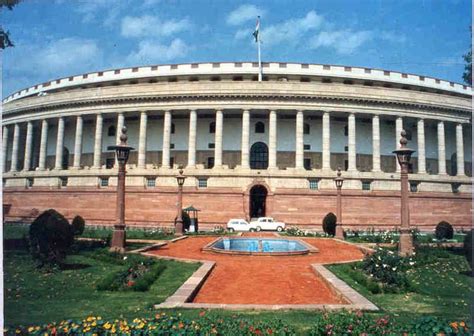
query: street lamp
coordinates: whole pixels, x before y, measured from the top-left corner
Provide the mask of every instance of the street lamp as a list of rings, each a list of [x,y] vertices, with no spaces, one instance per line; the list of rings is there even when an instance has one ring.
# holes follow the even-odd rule
[[[176,176],[177,181],[178,185],[178,193],[177,212],[177,217],[175,225],[175,234],[179,236],[183,235],[183,229],[182,208],[182,197],[183,185],[185,181],[186,177],[186,176],[183,175],[183,170],[181,167],[179,170],[179,175]]]
[[[108,146],[107,149],[115,151],[118,164],[117,194],[116,209],[116,223],[114,227],[110,251],[124,253],[125,249],[125,186],[126,164],[128,160],[130,151],[134,148],[127,145],[127,128],[124,126],[121,131],[120,140],[120,144],[113,146]]]
[[[401,182],[401,225],[399,243],[399,254],[402,256],[412,255],[414,251],[413,238],[410,231],[409,212],[409,207],[408,200],[409,196],[408,189],[408,169],[411,157],[415,151],[406,147],[407,143],[406,134],[405,130],[401,130],[400,149],[393,151],[401,168],[400,178]]]
[[[337,199],[336,220],[336,226],[335,237],[340,239],[344,239],[342,224],[342,208],[341,191],[344,180],[341,176],[341,169],[342,168],[338,167],[337,172],[337,176],[334,180],[337,190]]]

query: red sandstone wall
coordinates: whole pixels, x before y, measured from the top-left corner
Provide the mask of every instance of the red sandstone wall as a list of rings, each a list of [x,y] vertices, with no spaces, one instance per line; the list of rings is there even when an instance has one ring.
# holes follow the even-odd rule
[[[60,189],[22,189],[6,188],[3,194],[3,203],[11,204],[10,212],[6,215],[6,221],[30,221],[45,209],[54,208],[70,219],[78,214],[84,217],[87,223],[95,225],[113,225],[115,216],[115,188],[71,188]],[[329,212],[335,212],[335,193],[331,191],[290,190],[280,189],[267,197],[267,215],[286,222],[289,225],[320,229],[323,217]],[[343,223],[345,228],[392,228],[399,225],[400,200],[397,192],[378,192],[346,191],[343,198]],[[458,229],[462,227],[469,228],[472,224],[472,200],[470,194],[415,193],[410,196],[411,224],[421,229],[432,229],[440,220],[447,220]],[[192,188],[185,190],[183,197],[183,206],[193,205],[202,210],[199,214],[200,228],[211,228],[216,225],[223,225],[231,218],[245,218],[248,211],[248,195],[237,189],[213,189],[199,190]],[[161,226],[171,226],[176,215],[176,191],[169,189],[158,189],[128,188],[126,202],[127,206],[126,215],[127,225],[154,227]]]

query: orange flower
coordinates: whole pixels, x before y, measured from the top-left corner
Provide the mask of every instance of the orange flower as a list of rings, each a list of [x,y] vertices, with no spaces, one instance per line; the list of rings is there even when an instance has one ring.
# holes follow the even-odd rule
[[[205,311],[201,311],[199,314],[200,317],[204,316],[206,312]]]
[[[450,323],[450,326],[455,329],[457,330],[458,328],[458,323],[457,322],[454,322]]]
[[[184,325],[181,321],[178,326],[179,329],[181,329],[185,326]]]

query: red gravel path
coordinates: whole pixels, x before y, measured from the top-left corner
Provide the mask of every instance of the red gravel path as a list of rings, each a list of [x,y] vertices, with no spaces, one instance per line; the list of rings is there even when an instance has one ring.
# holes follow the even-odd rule
[[[217,238],[215,237],[191,237],[168,245],[168,246],[152,252],[158,255],[200,260],[213,260],[217,264],[193,301],[203,303],[254,304],[330,304],[344,303],[312,272],[310,264],[317,263],[328,263],[358,259],[363,257],[363,253],[353,246],[330,239],[306,238],[302,240],[320,249],[318,253],[300,256],[250,256],[226,255],[209,252],[202,252],[201,248]],[[261,236],[269,236],[267,232]]]

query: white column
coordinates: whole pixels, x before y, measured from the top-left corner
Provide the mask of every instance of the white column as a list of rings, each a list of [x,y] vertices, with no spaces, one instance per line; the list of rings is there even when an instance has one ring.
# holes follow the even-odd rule
[[[381,170],[380,148],[380,124],[379,117],[378,115],[374,115],[372,119],[372,132],[373,162],[373,166],[372,171],[375,172],[380,172]]]
[[[33,123],[30,121],[28,121],[27,126],[27,131],[25,144],[24,163],[23,167],[23,171],[29,171],[31,166],[31,156],[32,150],[33,130]]]
[[[61,117],[58,119],[57,134],[56,150],[55,165],[55,169],[62,169],[63,152],[64,136],[64,119],[65,118]]]
[[[222,165],[222,151],[223,129],[223,115],[222,110],[216,110],[216,115],[215,142],[215,149],[214,168],[223,166]]]
[[[189,115],[189,119],[188,152],[188,167],[194,168],[196,165],[196,144],[197,114],[196,110],[191,110]]]
[[[140,114],[140,121],[139,136],[138,157],[138,162],[137,167],[140,168],[145,168],[146,166],[146,156],[147,126],[147,112],[143,111]]]
[[[164,117],[163,136],[163,142],[162,163],[162,167],[169,168],[170,168],[170,151],[171,129],[171,112],[169,111],[165,111]]]
[[[17,171],[18,161],[18,155],[19,143],[20,131],[19,124],[15,124],[14,126],[13,143],[12,148],[11,167],[10,171],[15,172]]]
[[[42,122],[41,138],[40,143],[40,147],[39,160],[38,169],[41,170],[45,170],[46,168],[47,145],[48,135],[48,122],[45,118]]]
[[[93,167],[96,168],[101,168],[101,164],[102,144],[102,136],[103,122],[103,118],[101,114],[97,114],[96,119],[95,137],[94,148],[94,152]]]
[[[276,111],[272,110],[271,109],[269,116],[269,163],[268,167],[269,169],[273,169],[277,168],[277,116]]]
[[[355,116],[352,112],[348,118],[348,171],[355,171],[357,170],[356,163],[356,123]]]
[[[401,117],[397,117],[396,122],[395,141],[396,147],[397,149],[400,148],[400,143],[401,133],[403,130],[403,120]],[[397,161],[396,163],[396,172],[400,172],[401,170],[401,168]]]
[[[295,168],[298,168],[303,169],[304,167],[304,128],[304,116],[303,111],[299,110],[296,115],[296,140],[295,163]]]
[[[322,121],[322,169],[325,170],[330,170],[330,116],[328,112],[324,112],[323,114]]]
[[[423,119],[419,119],[417,123],[417,129],[418,157],[418,173],[421,174],[426,174],[426,167],[425,146],[425,130],[424,121]]]
[[[456,127],[456,149],[457,175],[459,176],[463,176],[465,175],[464,164],[464,156],[463,135],[463,128],[462,124],[457,124]]]
[[[7,162],[8,144],[8,140],[9,130],[7,126],[5,126],[3,127],[2,144],[2,169],[4,173],[7,171]]]
[[[249,110],[244,110],[242,116],[242,130],[241,151],[241,167],[244,168],[249,168],[249,140],[250,118],[250,114]]]
[[[446,164],[445,143],[445,133],[444,122],[439,120],[437,129],[438,133],[438,174],[441,175],[445,175],[446,173]]]
[[[82,116],[77,116],[76,121],[75,141],[74,152],[74,156],[73,167],[74,169],[78,169],[80,168],[81,158],[82,149],[83,127],[83,120]]]

